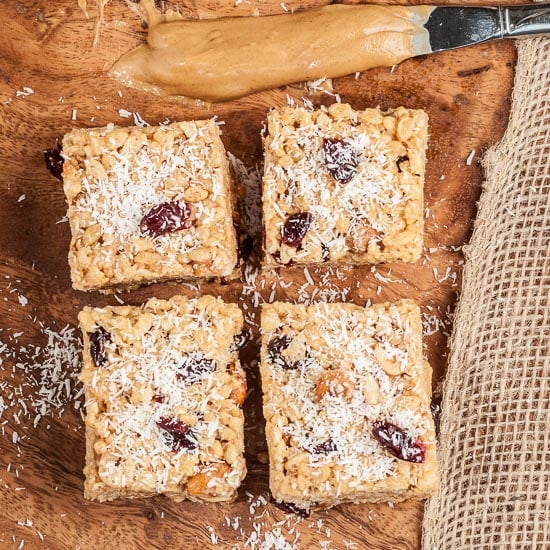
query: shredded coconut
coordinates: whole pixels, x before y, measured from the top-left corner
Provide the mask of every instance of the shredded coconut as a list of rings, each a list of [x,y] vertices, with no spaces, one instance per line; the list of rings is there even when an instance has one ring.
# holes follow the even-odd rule
[[[8,412],[16,424],[20,424],[22,417],[31,418],[35,428],[43,417],[61,416],[69,403],[78,410],[81,405],[82,388],[78,381],[81,343],[76,328],[68,325],[58,332],[51,328],[41,328],[41,334],[48,339],[44,347],[34,344],[18,344],[18,340],[23,333],[13,333],[7,342],[0,342],[0,369],[3,373],[0,388],[3,396],[0,402],[0,418],[4,418]],[[14,437],[20,438],[14,431]]]

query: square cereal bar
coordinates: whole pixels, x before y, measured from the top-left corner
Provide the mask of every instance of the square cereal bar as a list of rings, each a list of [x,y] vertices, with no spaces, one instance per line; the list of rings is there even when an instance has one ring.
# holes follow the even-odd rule
[[[86,398],[86,433],[85,498],[102,501],[124,498],[136,498],[164,494],[177,501],[185,499],[200,501],[233,501],[246,471],[243,449],[243,413],[241,407],[246,394],[246,379],[239,362],[234,339],[241,333],[243,321],[239,307],[208,296],[197,299],[175,297],[170,300],[152,299],[141,307],[119,306],[100,308],[87,307],[78,315],[84,339],[82,380]]]
[[[262,336],[261,371],[270,465],[270,489],[275,500],[297,510],[307,511],[314,506],[328,507],[344,502],[360,502],[399,501],[411,498],[425,498],[434,493],[438,483],[434,424],[430,409],[431,393],[431,367],[422,357],[422,336],[420,310],[411,300],[365,307],[348,304],[317,304],[309,306],[276,303],[263,305],[261,324]]]
[[[174,123],[158,127],[134,127],[122,128],[111,125],[103,128],[74,130],[65,135],[62,144],[64,188],[68,203],[68,214],[72,235],[69,258],[73,287],[80,290],[131,288],[147,282],[194,277],[222,277],[231,275],[237,263],[237,245],[233,219],[232,186],[228,163],[218,127],[213,120]]]
[[[428,117],[424,111],[399,108],[385,112],[375,109],[356,111],[346,104],[334,104],[327,108],[313,111],[289,107],[271,111],[268,116],[264,147],[263,206],[264,244],[264,267],[296,263],[303,264],[326,262],[357,264],[398,261],[413,262],[419,259],[423,244],[423,189]]]

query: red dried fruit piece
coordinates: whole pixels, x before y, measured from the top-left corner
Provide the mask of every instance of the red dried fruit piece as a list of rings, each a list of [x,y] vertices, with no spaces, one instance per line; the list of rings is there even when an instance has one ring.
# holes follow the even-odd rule
[[[285,222],[281,229],[281,239],[284,244],[291,247],[298,248],[300,245],[308,230],[313,219],[312,213],[307,212],[299,212],[289,216]]]
[[[58,139],[56,142],[55,147],[44,151],[44,155],[46,166],[49,171],[52,175],[62,181],[62,176],[64,160],[61,154],[62,148],[61,144]]]
[[[99,367],[103,366],[107,361],[107,356],[105,348],[105,342],[111,342],[111,334],[102,327],[98,327],[94,332],[89,335],[90,347],[90,354],[96,366]]]
[[[310,452],[316,454],[325,454],[331,452],[337,451],[337,446],[330,437],[329,439],[310,448]]]
[[[162,429],[166,445],[170,447],[172,451],[177,452],[183,449],[188,450],[192,450],[199,446],[195,436],[190,426],[174,418],[168,417],[160,417],[158,421],[156,421],[157,426]]]
[[[267,348],[271,361],[274,365],[284,369],[291,370],[297,369],[299,365],[299,362],[288,363],[282,355],[282,351],[288,348],[292,340],[292,338],[286,335],[279,335],[281,336],[276,336],[269,341]]]
[[[413,438],[404,430],[398,426],[392,423],[383,421],[378,421],[373,424],[372,433],[379,443],[389,451],[393,455],[399,459],[415,463],[423,463],[425,460],[426,446],[421,440]]]
[[[271,360],[274,361],[279,357],[282,351],[288,348],[292,340],[291,336],[283,335],[279,335],[281,336],[276,336],[269,341],[268,346],[268,350]]]
[[[341,139],[325,138],[323,142],[324,161],[327,168],[333,177],[338,183],[345,184],[349,182],[357,174],[358,159],[351,143]]]
[[[165,396],[159,394],[155,394],[152,399],[154,402],[159,403],[164,403],[165,401]]]
[[[141,232],[150,237],[156,237],[190,227],[192,222],[189,218],[191,211],[189,204],[176,202],[166,202],[153,207],[142,219],[140,223],[140,228]]]
[[[273,504],[282,511],[286,513],[290,513],[295,514],[301,517],[305,518],[309,517],[310,513],[306,510],[299,507],[292,503],[286,502],[279,502],[272,499]]]
[[[178,380],[182,380],[189,384],[192,384],[201,381],[215,370],[216,366],[214,361],[205,357],[202,353],[197,352],[189,354],[185,357],[182,364],[176,373],[176,377]]]

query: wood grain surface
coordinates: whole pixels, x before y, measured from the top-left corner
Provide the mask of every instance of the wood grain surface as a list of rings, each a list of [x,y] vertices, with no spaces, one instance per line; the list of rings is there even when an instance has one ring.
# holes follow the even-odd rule
[[[109,548],[284,548],[268,543],[280,537],[300,548],[419,549],[423,503],[412,502],[398,505],[344,505],[299,521],[268,504],[267,471],[257,372],[258,347],[254,342],[242,351],[251,389],[245,408],[248,473],[237,502],[230,505],[175,504],[165,498],[99,504],[83,500],[84,429],[81,415],[70,403],[34,424],[35,411],[25,415],[17,391],[28,398],[33,391],[19,363],[28,359],[30,349],[46,345],[45,328],[75,327],[78,310],[85,305],[117,304],[115,297],[72,291],[67,260],[70,229],[63,221],[66,207],[61,185],[44,168],[43,150],[71,128],[133,123],[123,112],[137,113],[149,123],[216,116],[225,122],[222,136],[227,148],[250,168],[261,161],[260,127],[269,108],[286,104],[287,96],[310,99],[315,105],[333,103],[331,95],[309,95],[300,84],[264,92],[229,103],[201,107],[175,98],[163,99],[125,88],[104,73],[121,54],[142,40],[145,34],[136,16],[119,0],[107,4],[98,48],[92,48],[95,8],[90,6],[88,20],[74,0],[6,0],[0,3],[0,136],[0,398],[0,548],[96,549]],[[445,368],[453,310],[458,295],[463,258],[461,248],[470,235],[483,175],[478,160],[485,149],[502,137],[507,119],[516,52],[511,42],[501,42],[410,60],[393,69],[382,68],[334,81],[334,91],[355,108],[404,106],[425,109],[430,115],[430,140],[425,195],[426,216],[425,255],[417,264],[340,269],[338,276],[327,268],[309,269],[316,285],[308,285],[302,268],[281,270],[279,279],[270,274],[257,276],[255,285],[265,300],[295,300],[315,292],[314,299],[336,295],[358,304],[413,297],[422,305],[425,321],[425,352],[434,369],[434,391],[437,400]],[[258,323],[259,317],[241,280],[222,285],[207,282],[196,286],[173,284],[153,285],[119,297],[126,303],[137,304],[153,296],[214,294],[248,308],[247,319]],[[280,13],[280,1],[206,2],[190,1],[182,4],[189,17]],[[325,4],[327,2],[287,2],[288,9]]]

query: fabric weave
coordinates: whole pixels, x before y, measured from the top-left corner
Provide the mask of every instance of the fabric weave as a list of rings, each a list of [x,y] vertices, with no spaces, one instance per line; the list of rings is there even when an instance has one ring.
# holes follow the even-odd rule
[[[487,152],[484,161],[486,177],[471,241],[465,250],[466,262],[462,295],[456,314],[442,408],[440,442],[441,487],[438,494],[427,503],[423,527],[423,550],[462,550],[541,549],[550,546],[550,432],[549,428],[550,348],[550,38],[518,40],[518,59],[509,125],[501,143]]]

